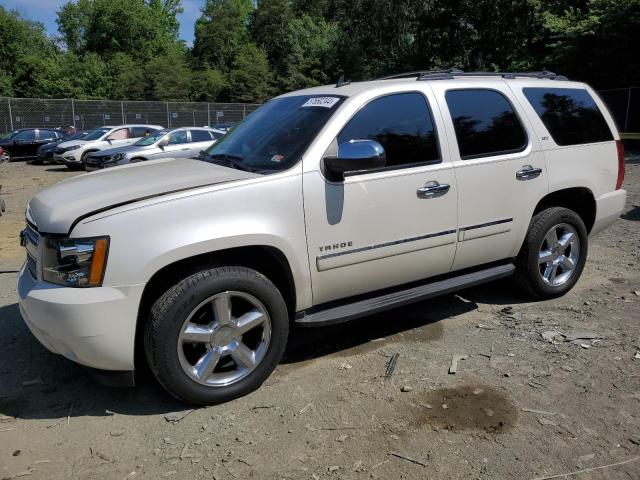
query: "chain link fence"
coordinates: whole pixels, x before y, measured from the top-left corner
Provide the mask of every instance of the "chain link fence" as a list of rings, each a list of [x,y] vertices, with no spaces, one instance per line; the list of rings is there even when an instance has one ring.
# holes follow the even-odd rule
[[[74,126],[79,129],[85,130],[107,125],[131,124],[133,123],[159,125],[170,128],[188,126],[215,126],[221,124],[240,122],[247,115],[258,108],[259,104],[187,102],[94,100],[16,98],[0,97],[0,132],[8,132],[19,128],[58,127]]]
[[[72,126],[85,130],[107,125],[134,123],[160,125],[168,127],[197,126],[215,126],[221,124],[238,122],[257,108],[259,104],[186,102],[92,100],[20,98],[0,97],[0,133],[20,128],[55,127],[65,127]],[[620,132],[640,135],[640,86],[599,91],[600,95],[612,113]]]

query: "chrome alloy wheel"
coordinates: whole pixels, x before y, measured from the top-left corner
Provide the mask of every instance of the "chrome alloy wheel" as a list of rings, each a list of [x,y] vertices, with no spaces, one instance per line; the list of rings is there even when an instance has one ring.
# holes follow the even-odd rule
[[[561,223],[551,228],[545,236],[540,246],[538,257],[539,269],[542,280],[548,285],[556,287],[565,284],[573,274],[578,264],[580,252],[580,241],[577,232],[574,227],[565,223]]]
[[[259,365],[267,352],[271,337],[271,321],[266,309],[260,301],[247,293],[235,291],[226,291],[210,297],[199,304],[189,315],[182,326],[177,345],[179,360],[184,372],[194,381],[207,386],[228,386],[246,377]]]

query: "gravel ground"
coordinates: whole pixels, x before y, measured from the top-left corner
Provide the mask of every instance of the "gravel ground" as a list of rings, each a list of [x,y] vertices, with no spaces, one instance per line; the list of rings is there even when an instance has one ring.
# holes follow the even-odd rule
[[[570,479],[640,478],[640,447],[631,440],[640,433],[640,181],[640,157],[628,159],[626,185],[629,194],[626,212],[614,226],[591,240],[589,259],[581,280],[569,294],[556,300],[531,303],[506,280],[332,328],[294,331],[284,361],[261,389],[247,397],[222,405],[194,410],[173,401],[148,377],[135,389],[109,389],[95,384],[81,368],[41,347],[21,321],[15,291],[16,270],[25,255],[17,245],[27,200],[38,188],[75,174],[56,167],[17,163],[0,165],[0,177],[8,212],[0,218],[0,272],[0,304],[0,478],[56,479],[87,478],[299,479],[430,478],[505,478],[532,479],[585,470]],[[465,355],[455,375],[447,373],[454,355]],[[390,378],[384,378],[388,363],[398,353],[396,367]],[[548,331],[563,332],[550,341],[541,337]]]

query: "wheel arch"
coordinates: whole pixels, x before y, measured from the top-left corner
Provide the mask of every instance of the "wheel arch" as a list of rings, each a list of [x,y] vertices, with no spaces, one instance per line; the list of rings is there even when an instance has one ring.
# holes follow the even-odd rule
[[[150,309],[157,298],[169,288],[181,279],[199,270],[224,265],[242,266],[253,269],[261,273],[274,283],[283,296],[291,319],[293,319],[296,308],[296,288],[291,267],[287,258],[283,252],[276,247],[265,245],[237,247],[205,253],[181,259],[164,266],[153,274],[145,286],[139,306],[136,325],[135,348],[135,360],[136,370],[146,362],[143,344],[143,331]]]
[[[573,187],[550,192],[539,201],[534,210],[533,215],[551,207],[564,207],[573,210],[582,218],[588,233],[590,233],[595,221],[596,215],[596,204],[594,194],[590,189],[583,187]]]

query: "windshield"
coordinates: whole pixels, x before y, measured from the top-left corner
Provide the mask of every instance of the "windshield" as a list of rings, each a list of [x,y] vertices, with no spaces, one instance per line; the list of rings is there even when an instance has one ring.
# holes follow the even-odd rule
[[[9,139],[15,135],[15,134],[19,132],[15,131],[14,131],[6,134],[1,137],[0,138],[0,139],[4,140],[5,139]]]
[[[148,146],[153,144],[158,141],[171,130],[161,130],[144,137],[137,141],[134,145],[139,146]]]
[[[92,131],[83,138],[83,140],[97,140],[110,131],[111,131],[111,128],[98,128]]]
[[[299,161],[301,156],[319,131],[333,114],[345,98],[341,96],[334,96],[305,95],[280,98],[269,101],[249,116],[206,151],[207,155],[205,160],[210,162],[261,173],[272,173],[289,169]]]

